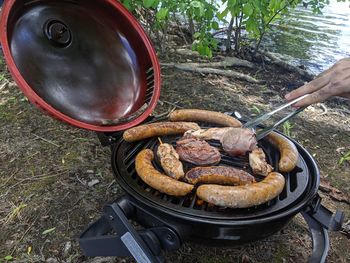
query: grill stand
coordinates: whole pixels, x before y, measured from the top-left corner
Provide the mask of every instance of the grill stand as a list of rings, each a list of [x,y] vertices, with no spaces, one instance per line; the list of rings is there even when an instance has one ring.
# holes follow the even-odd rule
[[[182,241],[176,230],[171,227],[163,220],[142,208],[136,205],[135,200],[130,196],[124,196],[110,204],[105,206],[103,216],[87,228],[82,234],[79,239],[80,246],[86,256],[94,257],[97,256],[116,256],[120,257],[133,256],[138,263],[157,263],[164,262],[164,258],[162,255],[162,250],[170,251],[179,249],[182,245]],[[329,248],[329,241],[327,229],[333,231],[337,231],[341,229],[344,216],[343,212],[337,211],[335,215],[323,206],[321,204],[321,198],[317,195],[310,206],[309,206],[301,212],[310,229],[313,246],[312,256],[308,259],[310,263],[320,263],[325,262]],[[129,220],[133,219],[137,222],[144,221],[137,216],[147,217],[148,225],[154,226],[140,230],[136,230]]]
[[[115,202],[104,207],[104,215],[99,219],[88,227],[82,234],[79,239],[80,246],[86,256],[94,257],[97,256],[116,256],[120,257],[131,256],[138,262],[143,263],[160,263],[165,261],[162,255],[162,250],[176,250],[180,248],[182,243],[177,233],[168,226],[161,219],[154,217],[145,211],[141,211],[152,217],[155,227],[140,230],[136,230],[128,220],[135,216],[136,209],[125,196]]]

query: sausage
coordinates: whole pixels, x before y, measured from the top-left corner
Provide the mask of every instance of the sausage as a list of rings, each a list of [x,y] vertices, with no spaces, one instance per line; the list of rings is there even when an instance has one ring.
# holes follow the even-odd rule
[[[242,127],[242,123],[238,120],[233,117],[219,112],[203,110],[195,109],[183,109],[181,110],[176,110],[171,113],[169,117],[170,121],[196,121],[212,123],[226,127]]]
[[[283,136],[277,133],[273,132],[274,133],[270,133],[267,137],[268,142],[270,143],[279,150],[280,154],[279,169],[280,172],[289,172],[293,170],[296,166],[299,158],[299,154],[297,149],[295,145],[289,140]]]
[[[223,186],[210,184],[206,185],[202,185],[197,188],[197,196],[207,202],[219,206],[234,208],[246,208],[256,206],[267,202],[273,199],[279,195],[282,191],[284,187],[285,183],[285,179],[282,174],[275,172],[271,172],[263,181],[247,185],[239,186]]]
[[[201,128],[197,124],[192,122],[158,122],[156,123],[146,124],[131,128],[125,131],[123,135],[124,140],[128,142],[133,142],[153,137],[158,136],[171,135],[182,134],[189,130],[197,130]]]
[[[136,171],[140,177],[146,184],[159,191],[166,194],[174,196],[184,196],[191,192],[194,186],[193,185],[178,181],[168,176],[157,171],[152,164],[152,160],[154,159],[154,155],[152,150],[148,149],[144,149],[137,155],[135,163]]]
[[[255,180],[253,176],[246,172],[232,167],[222,166],[213,166],[211,167],[197,167],[192,169],[186,173],[185,178],[186,181],[192,184],[204,183],[209,184],[237,185],[244,185],[253,183]]]

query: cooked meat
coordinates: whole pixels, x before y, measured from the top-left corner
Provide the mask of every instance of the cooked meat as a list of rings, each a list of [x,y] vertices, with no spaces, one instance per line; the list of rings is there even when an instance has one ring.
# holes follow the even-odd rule
[[[254,149],[249,155],[249,162],[254,174],[265,176],[266,176],[273,171],[273,167],[267,163],[266,158],[264,151],[260,148],[256,148],[258,149]]]
[[[185,135],[190,135],[195,137],[199,139],[208,140],[218,140],[220,141],[226,132],[233,129],[234,130],[237,128],[228,127],[226,128],[211,128],[207,129],[191,130],[186,132]]]
[[[235,128],[227,131],[224,134],[220,141],[222,145],[225,152],[232,156],[244,155],[248,152],[252,151],[253,150],[257,147],[257,142],[255,134],[251,129],[239,128]]]
[[[194,131],[188,131],[184,134],[193,136],[200,139],[209,140],[219,140],[221,143],[224,150],[229,154],[233,156],[244,155],[257,147],[257,142],[255,134],[251,129],[241,128],[237,128],[229,127],[227,128],[219,128],[201,129]]]
[[[205,183],[210,184],[233,185],[244,185],[249,184],[255,182],[255,180],[253,176],[246,172],[232,167],[222,166],[214,166],[210,167],[198,167],[194,168],[187,172],[185,177],[186,181],[192,184]]]
[[[183,177],[184,177],[184,173],[183,166],[180,160],[179,161],[179,156],[172,145],[165,143],[161,143],[158,147],[157,154],[164,172],[169,176],[177,180]]]
[[[214,165],[220,162],[221,158],[220,153],[217,148],[211,146],[206,142],[202,140],[186,135],[177,142],[176,152],[179,154],[180,160],[182,160],[199,166]]]

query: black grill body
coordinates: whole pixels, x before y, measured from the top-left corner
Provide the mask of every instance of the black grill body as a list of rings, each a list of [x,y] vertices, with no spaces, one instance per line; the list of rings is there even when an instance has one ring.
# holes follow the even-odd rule
[[[267,203],[259,206],[245,209],[233,209],[211,206],[206,203],[198,205],[195,192],[185,197],[180,198],[166,195],[159,192],[145,184],[136,174],[134,162],[137,154],[145,147],[157,151],[157,138],[134,143],[126,143],[119,134],[99,134],[102,144],[112,146],[112,167],[117,181],[127,194],[114,202],[105,207],[104,216],[89,227],[82,235],[79,243],[87,256],[116,256],[131,255],[139,262],[162,262],[161,250],[171,250],[178,249],[184,241],[190,241],[215,245],[224,244],[239,244],[258,240],[270,236],[283,228],[297,213],[301,212],[309,225],[313,239],[314,250],[309,262],[324,262],[329,248],[327,229],[332,230],[340,230],[344,216],[339,210],[335,215],[321,205],[321,199],[317,194],[320,177],[316,162],[308,152],[299,144],[292,140],[297,147],[300,156],[297,167],[292,172],[284,174],[286,181],[285,188],[279,196]],[[231,158],[222,151],[222,160],[220,165],[228,165],[240,168],[250,172],[247,158]],[[265,141],[259,143],[265,152],[269,162],[278,170],[279,152]],[[174,144],[179,137],[173,136],[162,137],[162,141]],[[129,224],[130,219],[136,222],[143,228],[137,231]],[[161,170],[160,164],[155,161],[154,166]],[[185,170],[191,168],[191,164],[185,164]],[[215,142],[211,140],[210,145],[220,146]],[[123,238],[127,234],[127,240]],[[208,123],[202,126],[207,127]]]

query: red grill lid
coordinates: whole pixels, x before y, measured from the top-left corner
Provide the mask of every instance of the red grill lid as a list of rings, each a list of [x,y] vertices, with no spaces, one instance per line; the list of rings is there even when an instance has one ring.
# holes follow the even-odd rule
[[[1,20],[1,40],[6,61],[13,78],[30,101],[54,117],[79,127],[97,131],[116,131],[123,130],[141,123],[155,108],[160,92],[160,69],[157,57],[152,45],[144,31],[135,18],[118,1],[112,0],[37,0],[33,1],[19,0],[9,0],[4,3]]]

